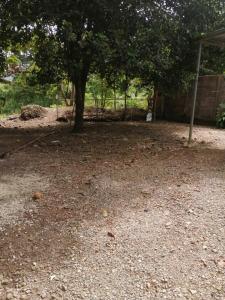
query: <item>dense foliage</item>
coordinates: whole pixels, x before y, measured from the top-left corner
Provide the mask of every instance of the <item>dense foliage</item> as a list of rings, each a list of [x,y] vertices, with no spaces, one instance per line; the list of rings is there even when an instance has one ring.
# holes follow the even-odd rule
[[[20,75],[10,84],[0,83],[0,114],[7,115],[15,112],[19,112],[21,107],[30,104],[36,104],[40,105],[44,107],[49,107],[56,104],[56,100],[57,86],[55,85],[43,85],[37,84],[34,86],[29,84],[29,83],[25,75]]]

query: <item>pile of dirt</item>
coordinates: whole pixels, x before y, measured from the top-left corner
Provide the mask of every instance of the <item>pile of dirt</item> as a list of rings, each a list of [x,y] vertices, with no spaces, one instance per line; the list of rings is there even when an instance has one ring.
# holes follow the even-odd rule
[[[146,120],[146,117],[147,111],[143,109],[135,108],[128,108],[125,116],[125,120],[128,121],[141,121]],[[124,112],[122,110],[121,112],[122,116]]]
[[[146,119],[146,114],[147,114],[146,110],[142,109],[134,108],[128,108],[124,114],[124,110],[118,110],[116,111],[108,109],[99,109],[89,108],[85,110],[85,119],[89,120],[98,121],[119,121],[123,120],[128,121],[142,121]]]
[[[85,109],[84,114],[84,119],[87,121],[101,122],[105,122],[130,121],[142,121],[146,119],[146,114],[147,114],[146,110],[142,109],[134,108],[128,108],[126,112],[126,114],[124,114],[124,110],[121,109],[116,111],[109,109],[98,109],[91,107],[89,107]],[[57,121],[60,122],[64,122],[73,121],[75,113],[71,110],[68,110],[63,113],[62,117],[58,118]]]
[[[44,108],[38,105],[28,105],[21,108],[21,112],[20,119],[23,120],[27,121],[28,120],[43,117],[47,114],[47,110]]]

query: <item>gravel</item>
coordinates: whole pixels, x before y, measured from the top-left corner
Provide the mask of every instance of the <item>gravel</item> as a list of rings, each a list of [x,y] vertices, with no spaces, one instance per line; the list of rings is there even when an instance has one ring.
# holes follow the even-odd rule
[[[90,300],[185,299],[212,299],[225,300],[225,294],[225,209],[224,194],[225,166],[224,162],[225,132],[198,126],[195,133],[196,139],[194,146],[190,148],[183,147],[182,138],[187,130],[185,125],[161,123],[151,125],[132,123],[133,125],[116,125],[109,132],[109,125],[99,124],[95,133],[90,131],[84,136],[80,136],[75,151],[69,154],[62,149],[57,149],[54,158],[43,156],[37,148],[28,149],[26,153],[20,154],[20,165],[15,169],[13,177],[9,177],[13,169],[10,160],[7,169],[7,182],[14,182],[14,192],[20,190],[18,199],[32,199],[33,192],[45,191],[42,201],[33,203],[32,224],[27,224],[27,216],[11,209],[12,224],[2,223],[4,234],[4,243],[0,244],[2,250],[2,277],[0,277],[0,299],[38,299],[86,299]],[[26,160],[26,175],[38,166],[42,158],[34,189],[27,180],[24,186],[18,178],[19,168],[23,168]],[[65,145],[71,146],[71,138],[64,135],[56,137]],[[4,192],[4,201],[13,198],[15,194]],[[91,153],[86,161],[82,161],[83,153],[91,149]],[[15,240],[17,230],[27,233]],[[148,137],[149,127],[154,130],[154,138]],[[23,223],[16,223],[19,215]],[[95,143],[100,134],[102,140]],[[30,158],[29,164],[26,159],[29,152]],[[111,140],[110,144],[105,143],[105,139]],[[25,205],[23,213],[29,209]],[[206,142],[202,143],[203,135]],[[16,257],[13,261],[12,252]],[[6,249],[9,251],[8,259]]]

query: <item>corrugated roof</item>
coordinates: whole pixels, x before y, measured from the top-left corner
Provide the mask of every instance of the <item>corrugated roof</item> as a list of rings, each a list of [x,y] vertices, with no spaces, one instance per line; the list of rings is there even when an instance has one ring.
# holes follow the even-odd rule
[[[204,44],[212,45],[221,47],[225,47],[225,29],[221,29],[214,32],[208,34],[204,37],[201,39]]]

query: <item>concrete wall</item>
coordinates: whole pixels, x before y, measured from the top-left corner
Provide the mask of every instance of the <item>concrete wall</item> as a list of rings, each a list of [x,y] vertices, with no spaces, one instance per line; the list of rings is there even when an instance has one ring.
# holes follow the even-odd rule
[[[220,103],[225,102],[225,80],[223,75],[219,75],[217,76],[204,76],[200,77],[199,82],[197,101],[196,110],[196,120],[204,122],[216,122],[216,117],[217,111]],[[178,94],[174,97],[161,99],[158,104],[158,108],[157,109],[158,113],[158,117],[164,118],[169,120],[184,121],[189,121],[191,114],[193,99],[193,88],[191,88],[189,92],[185,95]]]

